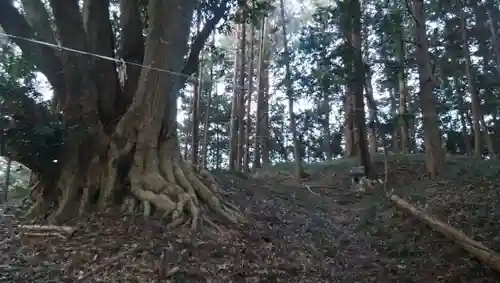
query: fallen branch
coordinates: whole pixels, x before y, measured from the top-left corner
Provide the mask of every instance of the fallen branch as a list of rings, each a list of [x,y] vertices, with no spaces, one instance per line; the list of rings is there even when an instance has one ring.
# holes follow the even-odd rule
[[[317,196],[320,196],[320,194],[316,193],[311,190],[310,186],[305,183],[303,183],[309,192]]]
[[[54,236],[54,235],[67,238],[71,237],[76,231],[77,229],[73,227],[66,226],[44,225],[20,225],[19,228],[27,230],[33,230],[37,232],[27,231],[29,232],[24,232],[23,234],[30,236]]]
[[[476,257],[480,261],[494,270],[500,273],[500,255],[487,247],[481,243],[470,238],[462,232],[439,220],[426,213],[422,210],[412,205],[403,199],[395,195],[391,195],[390,198],[396,205],[398,207],[408,212],[415,217],[429,225],[430,227],[439,232],[460,246],[472,256]]]

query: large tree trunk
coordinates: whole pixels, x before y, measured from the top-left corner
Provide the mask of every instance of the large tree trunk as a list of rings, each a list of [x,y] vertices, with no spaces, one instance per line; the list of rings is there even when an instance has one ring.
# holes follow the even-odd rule
[[[423,0],[413,0],[411,12],[414,16],[415,25],[414,30],[417,43],[417,50],[416,57],[418,66],[420,91],[419,92],[423,118],[424,138],[424,142],[426,158],[426,169],[433,179],[439,172],[444,161],[444,155],[442,151],[441,137],[439,127],[439,123],[436,106],[437,102],[434,94],[432,93],[435,83],[430,64],[429,45],[426,32],[426,19]]]
[[[366,63],[366,71],[365,86],[366,96],[369,110],[369,114],[368,121],[369,119],[368,130],[368,146],[370,154],[376,154],[377,150],[377,107],[376,102],[373,96],[372,78],[371,67]]]
[[[51,73],[60,62],[45,49],[36,50],[29,46],[20,44],[21,48],[29,54],[33,54],[61,93],[64,125],[66,130],[62,153],[58,163],[61,169],[38,176],[45,186],[29,214],[45,214],[54,201],[58,209],[51,215],[54,222],[63,222],[78,212],[83,213],[93,204],[105,210],[125,197],[132,197],[141,202],[146,216],[150,214],[153,206],[171,222],[172,227],[186,222],[196,229],[202,220],[212,224],[210,218],[204,217],[209,213],[234,223],[246,220],[237,208],[218,196],[218,187],[211,175],[205,170],[198,170],[191,164],[186,163],[181,157],[177,131],[177,98],[184,81],[177,74],[190,74],[196,70],[183,59],[187,53],[187,40],[196,0],[150,0],[148,4],[148,24],[147,41],[143,64],[150,68],[142,68],[133,100],[123,116],[108,120],[115,112],[104,112],[103,103],[105,95],[115,96],[118,92],[110,94],[105,92],[110,86],[103,86],[95,73],[109,75],[98,66],[108,66],[80,54],[61,51],[64,81],[58,82],[61,77]],[[110,47],[103,39],[103,46],[98,46],[95,40],[107,30],[105,25],[99,30],[89,29],[90,25],[84,25],[77,1],[51,0],[51,4],[60,41],[63,46],[84,51]],[[0,1],[0,12],[0,23],[9,33],[31,37],[28,33],[33,32],[19,14],[9,15],[14,22],[6,23],[2,17],[6,11],[17,13],[9,1]],[[95,6],[86,12],[89,21],[99,22],[99,18],[105,19]],[[198,58],[200,49],[198,37],[188,58]],[[101,3],[88,0],[86,4],[90,7]],[[57,180],[57,186],[52,186],[51,180]],[[47,57],[43,58],[41,50],[47,53]],[[207,33],[200,38],[208,38]]]
[[[345,152],[345,157],[353,157],[358,155],[358,148],[356,145],[356,140],[354,134],[354,120],[353,93],[350,85],[348,85],[345,92],[344,99],[344,113],[345,117],[344,128]]]
[[[178,143],[176,115],[177,107],[176,100],[179,87],[179,78],[174,74],[167,74],[151,69],[143,69],[135,99],[117,126],[115,137],[110,148],[112,159],[108,168],[111,177],[119,173],[111,164],[126,155],[133,155],[133,161],[128,172],[131,193],[143,203],[144,213],[149,214],[148,209],[151,205],[163,211],[173,225],[183,223],[189,219],[192,228],[198,227],[204,205],[211,211],[234,223],[243,221],[243,216],[229,203],[220,200],[215,182],[205,170],[197,171],[192,164],[188,164],[182,160]],[[144,64],[153,68],[181,72],[183,65],[183,54],[187,53],[187,38],[195,1],[177,0],[167,1],[149,0],[149,15],[150,27],[147,40]],[[117,187],[115,182],[109,182],[101,196],[101,204],[109,201],[109,197]],[[181,7],[182,14],[170,7]],[[169,46],[168,42],[176,42]]]

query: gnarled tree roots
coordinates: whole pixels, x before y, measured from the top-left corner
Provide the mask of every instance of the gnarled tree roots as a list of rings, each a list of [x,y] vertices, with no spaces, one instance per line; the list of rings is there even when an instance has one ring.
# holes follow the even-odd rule
[[[75,175],[60,179],[59,188],[63,184],[62,195],[58,202],[58,209],[50,215],[53,222],[58,223],[66,221],[77,213],[82,214],[92,207],[93,197],[98,192],[97,206],[102,210],[106,209],[115,204],[113,196],[118,195],[122,196],[122,211],[135,211],[139,203],[144,216],[148,217],[154,210],[169,221],[169,229],[185,224],[195,230],[203,224],[219,230],[219,226],[211,220],[216,219],[233,223],[243,223],[247,220],[237,207],[225,200],[220,194],[218,185],[213,176],[206,170],[198,170],[179,158],[172,158],[165,154],[160,159],[161,154],[157,151],[149,149],[147,154],[141,154],[136,149],[128,176],[130,183],[130,191],[119,183],[117,166],[111,163],[100,164],[96,158],[91,165],[85,181],[86,186],[81,186],[82,182],[78,183]],[[28,215],[37,216],[46,215],[51,206],[40,194]],[[84,188],[83,191],[77,189],[79,185]]]
[[[212,214],[232,223],[240,223],[245,222],[245,218],[238,208],[221,198],[219,194],[217,183],[208,171],[202,170],[198,172],[188,164],[182,161],[174,162],[171,158],[161,160],[159,168],[164,170],[151,170],[151,167],[144,172],[136,172],[136,170],[131,170],[130,176],[131,186],[131,192],[135,198],[141,202],[144,216],[148,216],[151,212],[151,207],[153,206],[163,212],[163,217],[167,218],[170,222],[169,226],[172,228],[184,223],[190,223],[191,229],[195,229],[200,225],[202,221],[211,226],[215,225],[210,219],[209,214]],[[129,198],[124,204],[124,209],[132,210],[135,206],[135,202]]]

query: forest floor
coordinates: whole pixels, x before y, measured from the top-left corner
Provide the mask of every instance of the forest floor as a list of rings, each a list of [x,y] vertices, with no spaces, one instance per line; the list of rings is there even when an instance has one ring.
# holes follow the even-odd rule
[[[400,211],[383,198],[372,195],[359,196],[351,186],[347,171],[356,161],[345,159],[326,164],[308,165],[308,171],[313,174],[307,182],[313,194],[288,175],[286,166],[279,166],[251,177],[220,172],[216,173],[229,199],[238,204],[250,217],[252,224],[245,228],[230,228],[225,234],[214,237],[207,234],[192,235],[186,231],[167,232],[163,224],[154,219],[145,220],[137,216],[95,215],[87,219],[78,219],[68,225],[79,228],[69,240],[54,236],[34,237],[20,234],[20,228],[9,229],[6,218],[0,222],[0,282],[258,282],[500,282],[500,275],[482,266],[455,245],[419,221]],[[494,250],[500,250],[500,161],[474,161],[464,158],[449,158],[442,175],[436,181],[429,181],[424,172],[423,156],[391,156],[389,163],[389,188],[394,188],[397,194],[464,232]],[[383,163],[381,159],[377,165],[383,175]]]

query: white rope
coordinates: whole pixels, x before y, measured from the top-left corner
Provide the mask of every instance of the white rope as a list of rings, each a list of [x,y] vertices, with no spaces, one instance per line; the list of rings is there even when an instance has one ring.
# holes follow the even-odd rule
[[[0,36],[4,36],[6,37],[13,38],[30,42],[50,47],[55,49],[64,50],[80,54],[85,55],[91,56],[107,60],[115,62],[119,64],[124,62],[125,63],[136,66],[149,69],[167,73],[187,77],[191,77],[184,74],[163,69],[157,68],[123,60],[123,59],[114,58],[107,56],[97,54],[67,47],[38,40],[23,37],[0,32]]]

